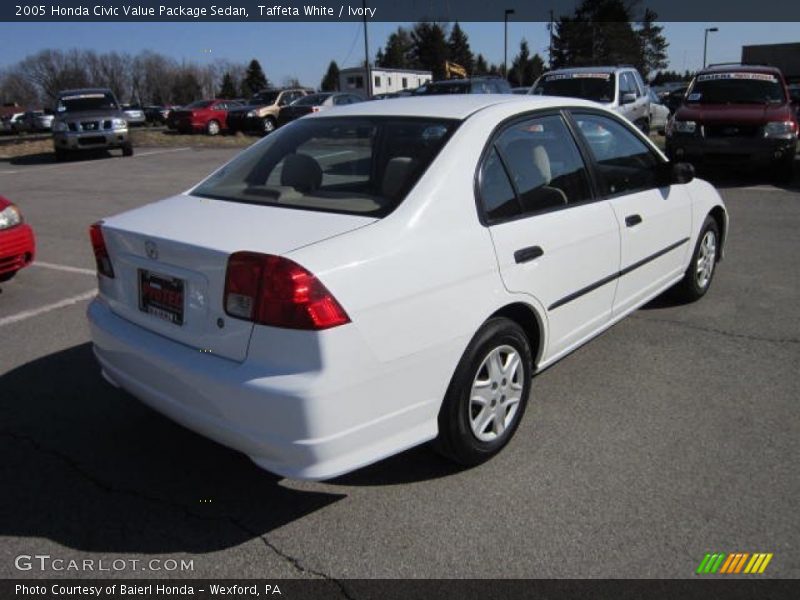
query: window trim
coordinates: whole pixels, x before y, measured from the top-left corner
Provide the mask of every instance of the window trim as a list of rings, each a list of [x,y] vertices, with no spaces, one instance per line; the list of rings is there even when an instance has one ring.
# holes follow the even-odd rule
[[[493,129],[486,142],[482,151],[475,171],[473,186],[477,213],[480,224],[487,228],[506,223],[534,217],[544,214],[580,207],[601,200],[589,159],[586,155],[573,127],[567,107],[539,109],[516,114],[502,121]],[[549,116],[555,116],[561,118],[575,145],[584,166],[589,194],[587,199],[577,202],[569,202],[562,206],[555,206],[529,212],[522,211],[521,199],[515,183],[510,175],[505,159],[500,151],[495,150],[499,158],[521,210],[520,214],[509,217],[490,219],[486,211],[481,194],[481,187],[483,167],[498,139],[507,129],[522,121]]]
[[[565,118],[572,124],[573,135],[579,139],[579,144],[584,150],[586,155],[587,167],[592,172],[592,179],[595,185],[595,192],[599,200],[608,200],[631,194],[660,189],[657,185],[650,187],[644,187],[612,194],[603,194],[602,180],[598,170],[598,162],[595,158],[588,141],[580,130],[574,114],[583,114],[604,117],[616,122],[630,132],[642,142],[651,155],[656,158],[657,163],[668,163],[660,153],[655,151],[650,140],[645,138],[641,131],[615,113],[609,113],[588,107],[572,107],[565,110]]]

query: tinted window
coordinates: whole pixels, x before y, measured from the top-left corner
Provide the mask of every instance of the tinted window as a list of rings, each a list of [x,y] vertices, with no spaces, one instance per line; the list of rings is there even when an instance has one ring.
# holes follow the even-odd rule
[[[89,92],[85,93],[79,93],[72,95],[60,97],[57,106],[57,111],[62,112],[76,112],[94,110],[99,110],[118,109],[119,107],[113,95],[109,92]]]
[[[581,132],[588,144],[595,160],[603,195],[616,195],[656,187],[657,183],[655,167],[660,161],[647,145],[625,125],[611,118],[599,115],[587,114],[574,114]]]
[[[299,99],[293,103],[297,106],[313,106],[320,105],[332,95],[330,94],[312,94]]]
[[[615,77],[613,73],[581,72],[574,73],[553,73],[542,76],[535,86],[533,94],[582,98],[600,102],[613,102],[615,93]]]
[[[264,141],[251,147],[195,189],[192,194],[217,199],[304,209],[376,216],[388,214],[400,203],[434,159],[457,125],[454,120],[375,117],[344,118],[334,117],[298,121],[279,129]]]
[[[773,102],[781,103],[786,101],[783,85],[775,75],[768,73],[735,72],[709,73],[698,75],[688,91],[685,101],[690,103],[695,102],[707,104],[752,103],[760,104]]]

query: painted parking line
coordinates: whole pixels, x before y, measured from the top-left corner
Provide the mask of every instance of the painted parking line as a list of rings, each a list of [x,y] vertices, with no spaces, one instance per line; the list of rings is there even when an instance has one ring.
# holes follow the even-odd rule
[[[0,318],[0,327],[12,324],[38,316],[88,300],[94,297],[97,293],[96,288],[81,294],[66,298],[60,301],[34,309],[23,311],[7,317]]]
[[[8,175],[13,174],[37,172],[41,170],[49,170],[68,167],[73,167],[96,164],[94,161],[89,160],[85,161],[62,163],[46,165],[39,167],[34,167],[26,169],[6,170],[0,170],[0,175]],[[136,153],[131,157],[127,157],[126,160],[132,158],[138,158],[186,151],[192,149],[188,147],[183,147],[179,148],[174,148],[141,152]]]
[[[45,262],[40,261],[36,261],[31,264],[31,266],[66,272],[84,274],[94,276],[96,275],[96,270],[76,267]]]

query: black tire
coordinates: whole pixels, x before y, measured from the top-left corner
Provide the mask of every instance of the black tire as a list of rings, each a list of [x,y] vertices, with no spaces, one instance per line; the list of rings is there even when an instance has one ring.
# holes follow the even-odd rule
[[[452,378],[438,416],[439,434],[434,444],[435,449],[448,458],[463,465],[472,466],[482,463],[498,453],[512,438],[524,414],[530,389],[533,364],[530,346],[524,331],[514,322],[505,318],[493,318],[486,322],[472,339],[460,361]],[[512,348],[520,359],[520,369],[516,369],[512,379],[504,379],[497,385],[488,382],[485,393],[493,399],[475,414],[475,404],[472,400],[473,383],[484,373],[491,378],[484,364],[493,352],[504,348]],[[482,440],[473,432],[472,419],[478,420],[484,410],[498,414],[504,408],[504,419],[510,419],[504,426],[501,434],[496,431],[498,421],[493,417],[482,430],[484,436],[495,435],[494,439]],[[504,394],[519,396],[515,411],[512,405],[503,406],[507,398]],[[521,386],[521,390],[511,390],[516,386]],[[505,354],[507,361],[511,354]]]
[[[130,157],[134,155],[134,151],[133,147],[131,143],[129,143],[122,146],[122,156],[125,157]]]
[[[10,280],[16,275],[18,271],[13,271],[2,274],[0,274],[0,283],[2,283],[6,282]]]
[[[708,216],[705,220],[699,236],[689,265],[682,280],[673,288],[677,299],[686,302],[692,302],[700,299],[706,294],[711,285],[716,269],[716,264],[719,259],[720,237],[718,225],[712,217]],[[700,276],[698,266],[701,255],[704,251],[703,247],[706,242],[706,237],[709,232],[713,234],[714,252],[711,261],[711,269],[706,278]]]
[[[274,118],[268,116],[263,119],[262,126],[262,131],[263,135],[267,135],[273,132],[277,128],[277,124]]]
[[[650,133],[650,123],[649,119],[644,119],[639,122],[639,126],[640,130],[644,133],[644,135],[649,137]]]
[[[794,177],[794,165],[795,161],[793,155],[777,162],[773,169],[774,179],[780,183],[787,183],[792,181]]]
[[[55,157],[56,161],[61,162],[68,160],[69,156],[69,154],[67,150],[61,149],[55,149]]]

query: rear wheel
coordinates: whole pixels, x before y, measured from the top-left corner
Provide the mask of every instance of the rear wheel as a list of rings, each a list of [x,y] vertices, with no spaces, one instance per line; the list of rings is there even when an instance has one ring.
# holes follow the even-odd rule
[[[276,128],[276,124],[275,120],[271,117],[266,117],[263,121],[263,134],[266,135],[272,133]]]
[[[214,136],[219,134],[221,130],[219,122],[215,120],[210,120],[206,127],[206,131],[208,135]]]
[[[122,155],[125,157],[130,157],[134,155],[134,150],[132,144],[129,143],[122,146]]]
[[[683,280],[676,286],[675,291],[679,299],[690,302],[698,300],[705,295],[711,285],[719,253],[719,230],[716,222],[710,215],[705,221],[689,266],[686,271]]]
[[[67,150],[61,149],[55,149],[55,155],[56,161],[61,162],[65,161],[69,158],[69,154]]]
[[[774,177],[776,181],[783,183],[792,181],[794,174],[794,155],[792,155],[779,161],[774,167]]]
[[[454,374],[439,413],[439,435],[434,445],[440,453],[461,464],[470,466],[479,464],[497,454],[513,436],[524,414],[530,389],[533,362],[529,343],[522,329],[513,321],[503,318],[488,320],[470,342]]]

